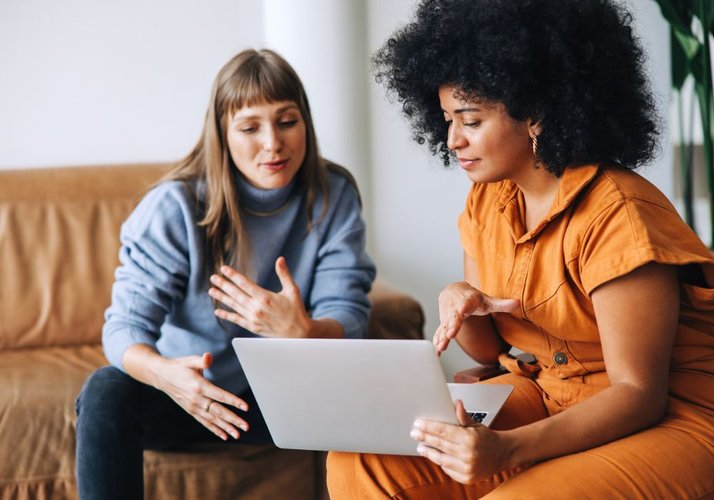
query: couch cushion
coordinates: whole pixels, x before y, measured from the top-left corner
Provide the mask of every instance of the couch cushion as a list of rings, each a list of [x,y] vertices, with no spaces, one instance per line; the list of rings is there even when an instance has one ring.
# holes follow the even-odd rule
[[[0,352],[0,499],[21,498],[64,500],[76,498],[75,465],[75,424],[74,401],[89,373],[107,363],[98,346],[82,346],[74,348],[29,349]],[[316,498],[324,481],[319,475],[321,454],[279,449],[273,446],[225,445],[217,444],[195,444],[177,451],[145,451],[145,498],[235,498],[240,493],[241,498]]]
[[[86,346],[77,348],[58,348],[38,350],[20,350],[0,352],[0,498],[54,498],[64,492],[71,498],[76,497],[76,487],[74,483],[74,450],[75,444],[74,421],[74,401],[87,375],[97,367],[106,363],[100,349]]]
[[[0,351],[15,348],[79,345],[99,342],[104,312],[110,301],[111,286],[118,260],[120,226],[143,194],[166,171],[166,166],[153,164],[109,167],[83,167],[6,171],[0,171],[0,269],[2,273],[0,292]]]
[[[231,444],[227,445],[217,444],[196,444],[180,450],[155,452],[149,451],[144,452],[145,499],[226,499],[239,498],[301,500],[323,498],[326,494],[324,471],[325,453],[278,449],[273,446]]]

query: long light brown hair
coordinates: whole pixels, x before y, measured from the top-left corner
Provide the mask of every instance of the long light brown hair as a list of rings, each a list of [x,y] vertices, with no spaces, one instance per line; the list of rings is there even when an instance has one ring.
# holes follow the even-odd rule
[[[222,264],[230,264],[245,272],[250,271],[250,246],[241,217],[239,194],[234,183],[235,166],[231,157],[226,139],[228,123],[235,112],[245,106],[282,101],[292,101],[297,104],[306,128],[306,152],[304,160],[297,174],[297,184],[306,191],[306,203],[309,231],[314,224],[312,216],[313,207],[318,194],[324,195],[320,218],[327,212],[327,165],[320,155],[308,101],[303,85],[293,68],[277,53],[266,49],[257,51],[250,49],[238,53],[223,66],[214,81],[202,134],[192,151],[173,168],[161,181],[176,180],[189,181],[203,178],[205,182],[205,199],[203,203],[203,218],[197,223],[206,229],[207,254],[211,260],[207,264],[209,271],[219,269]]]

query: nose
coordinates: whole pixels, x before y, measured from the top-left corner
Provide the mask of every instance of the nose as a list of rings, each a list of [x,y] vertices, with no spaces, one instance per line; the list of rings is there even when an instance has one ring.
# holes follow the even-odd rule
[[[460,125],[451,122],[448,127],[447,138],[447,148],[453,151],[457,150],[464,147],[466,145],[466,141],[461,129]]]
[[[278,152],[282,147],[283,142],[280,136],[280,131],[274,126],[266,127],[264,134],[262,138],[262,146],[265,151],[270,152]]]

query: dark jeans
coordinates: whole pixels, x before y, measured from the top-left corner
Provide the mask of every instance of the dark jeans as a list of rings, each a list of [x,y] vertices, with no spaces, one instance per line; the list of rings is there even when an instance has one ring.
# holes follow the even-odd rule
[[[87,380],[76,402],[77,424],[77,449],[76,460],[79,495],[81,500],[108,499],[130,500],[143,498],[143,449],[159,450],[174,448],[191,442],[223,442],[204,427],[163,392],[135,380],[115,367],[107,366],[97,370]],[[247,402],[250,408],[247,414],[231,407],[234,412],[245,419],[250,425],[249,433],[241,433],[240,439],[236,441],[229,437],[227,446],[237,443],[272,443],[270,436],[252,393],[250,389],[239,396]]]

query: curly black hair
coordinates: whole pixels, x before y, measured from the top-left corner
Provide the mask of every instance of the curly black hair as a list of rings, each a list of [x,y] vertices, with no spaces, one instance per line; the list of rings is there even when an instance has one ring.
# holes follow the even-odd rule
[[[438,89],[444,85],[454,86],[465,96],[503,104],[508,114],[515,120],[535,119],[541,121],[542,131],[538,138],[538,158],[548,171],[560,177],[566,167],[592,163],[612,162],[634,169],[653,159],[657,151],[659,120],[645,70],[645,54],[631,26],[632,16],[625,7],[610,0],[424,0],[419,4],[414,20],[396,32],[372,58],[377,82],[385,84],[390,94],[396,97],[413,126],[415,139],[421,144],[427,142],[432,152],[440,155],[447,167],[452,157],[446,146],[447,127],[438,99]]]

